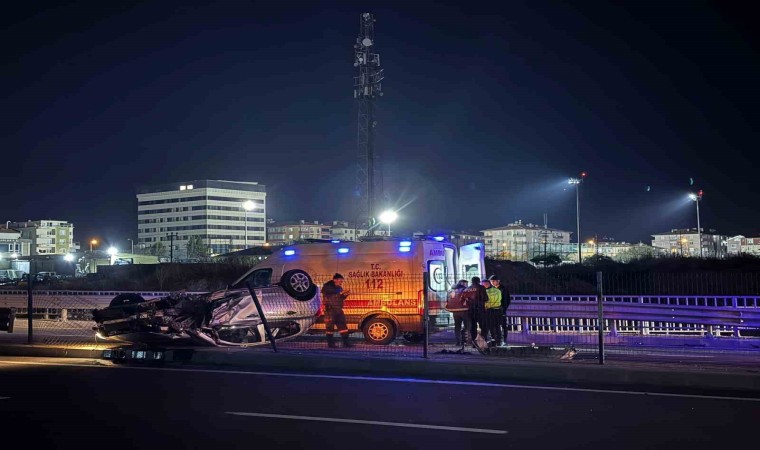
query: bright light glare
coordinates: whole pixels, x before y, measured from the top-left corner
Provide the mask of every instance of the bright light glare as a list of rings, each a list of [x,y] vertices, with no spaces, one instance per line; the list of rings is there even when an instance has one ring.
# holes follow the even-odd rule
[[[441,236],[435,236],[433,239],[438,242],[440,242],[444,241],[445,237]]]
[[[72,262],[74,260],[74,256],[70,254],[67,254],[64,256],[64,260],[68,262]]]
[[[693,193],[691,193],[690,192],[689,197],[691,200],[696,201],[697,199],[697,195]]]
[[[331,243],[337,243],[335,244],[342,242],[339,240],[332,240]]]
[[[409,252],[411,249],[411,247],[400,247],[399,250],[401,252]]]
[[[348,248],[343,247],[338,249],[338,253],[343,254],[349,253],[349,248]]]
[[[295,250],[285,250],[284,253],[287,256],[291,256],[295,254]]]
[[[400,247],[410,247],[412,243],[411,241],[401,241],[399,244]]]
[[[581,180],[576,178],[571,178],[568,180],[568,184],[574,185],[576,184],[580,184]]]
[[[18,258],[19,256],[19,254],[14,252],[14,253],[11,254],[11,257],[14,258]]]
[[[117,254],[118,253],[118,249],[115,247],[110,247],[109,249],[108,247],[107,253],[112,256]]]
[[[380,214],[379,219],[382,222],[388,224],[392,223],[397,220],[398,216],[398,214],[394,211],[390,210],[386,210]]]
[[[243,208],[247,211],[250,211],[254,209],[255,207],[255,205],[253,201],[249,200],[247,201],[246,201],[242,204]]]

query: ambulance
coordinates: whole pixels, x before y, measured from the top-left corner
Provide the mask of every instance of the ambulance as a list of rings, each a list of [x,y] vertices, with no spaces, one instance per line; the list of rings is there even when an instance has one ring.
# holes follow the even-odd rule
[[[321,240],[287,246],[255,266],[235,282],[232,286],[250,286],[257,289],[278,286],[294,299],[308,301],[318,295],[320,287],[338,272],[344,276],[343,289],[350,291],[344,305],[349,331],[362,333],[366,342],[379,345],[388,345],[399,336],[416,343],[424,338],[424,315],[427,308],[429,318],[428,325],[430,331],[439,330],[452,324],[452,317],[444,308],[448,293],[459,279],[470,281],[473,276],[485,277],[484,244],[476,243],[458,247],[440,237],[420,237],[406,240],[385,238],[355,242]],[[323,333],[325,326],[320,312],[308,332],[312,334]]]

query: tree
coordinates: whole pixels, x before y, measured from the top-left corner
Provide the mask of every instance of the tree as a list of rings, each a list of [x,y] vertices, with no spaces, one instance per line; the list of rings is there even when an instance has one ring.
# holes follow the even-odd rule
[[[607,256],[603,255],[597,255],[593,255],[584,259],[583,264],[591,266],[601,266],[614,265],[617,263],[613,259]]]
[[[545,255],[538,255],[530,260],[535,264],[540,264],[544,266],[544,267],[548,266],[552,266],[559,265],[562,261],[560,256],[554,253],[550,253]]]
[[[186,248],[187,248],[187,255],[188,259],[199,259],[204,258],[208,256],[208,246],[204,243],[202,237],[197,235],[189,237]]]
[[[166,254],[167,249],[164,243],[160,241],[153,244],[150,248],[150,254],[160,258],[164,257]]]

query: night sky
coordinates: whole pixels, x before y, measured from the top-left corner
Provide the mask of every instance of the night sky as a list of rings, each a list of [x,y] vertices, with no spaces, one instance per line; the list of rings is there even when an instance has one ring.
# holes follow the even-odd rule
[[[703,189],[702,226],[727,234],[760,235],[759,182],[760,113],[758,39],[751,31],[751,11],[719,2],[584,2],[582,7],[542,1],[488,3],[350,2],[316,6],[310,2],[56,2],[48,4],[31,1],[4,7],[2,22],[2,193],[0,220],[59,219],[75,223],[75,238],[84,245],[92,235],[122,247],[137,234],[135,189],[138,185],[197,179],[255,180],[268,186],[268,217],[276,219],[348,219],[353,215],[356,172],[356,107],[353,97],[353,46],[358,30],[358,15],[364,11],[376,14],[376,44],[386,76],[378,106],[377,150],[383,155],[386,187],[395,205],[406,205],[394,229],[410,231],[429,228],[482,229],[514,221],[542,223],[545,212],[552,227],[575,231],[575,196],[565,180],[585,170],[589,175],[581,191],[582,235],[648,242],[652,233],[696,225],[695,205],[686,198],[689,190]]]

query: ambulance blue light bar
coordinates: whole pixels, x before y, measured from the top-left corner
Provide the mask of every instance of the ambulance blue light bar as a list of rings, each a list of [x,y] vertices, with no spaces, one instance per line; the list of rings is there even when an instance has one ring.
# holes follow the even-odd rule
[[[335,244],[342,242],[339,240],[332,240],[331,243],[337,243]]]
[[[286,250],[284,251],[284,255],[289,256],[291,256],[295,254],[295,250],[289,249],[291,250]]]
[[[399,244],[400,247],[411,247],[412,242],[410,241],[401,241]]]
[[[445,239],[445,237],[443,236],[435,236],[433,239],[438,242],[444,241]]]
[[[341,254],[345,254],[350,252],[349,248],[343,247],[342,247],[338,249],[338,253]]]
[[[411,247],[400,247],[399,250],[401,252],[409,252],[411,251]]]

